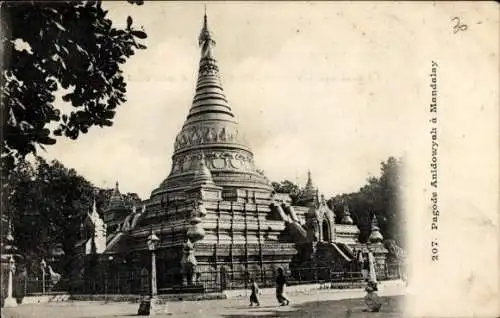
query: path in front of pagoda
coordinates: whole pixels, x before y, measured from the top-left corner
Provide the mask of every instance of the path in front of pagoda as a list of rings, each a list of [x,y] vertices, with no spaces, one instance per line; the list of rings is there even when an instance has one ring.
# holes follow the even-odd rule
[[[195,317],[251,318],[256,317],[312,317],[319,318],[323,317],[378,318],[393,318],[402,317],[402,295],[406,291],[401,287],[392,287],[378,293],[383,297],[384,305],[380,313],[369,313],[363,312],[364,306],[363,300],[364,292],[360,290],[345,290],[341,292],[325,290],[317,291],[310,291],[306,294],[289,294],[292,303],[288,306],[278,306],[275,296],[271,294],[260,295],[261,307],[249,307],[248,297],[235,299],[192,301],[174,301],[168,303],[168,314],[155,315],[158,317],[178,317],[182,318]],[[138,304],[121,302],[107,303],[95,301],[74,301],[72,302],[22,305],[15,308],[3,308],[2,317],[17,318],[45,317],[52,318],[115,317],[141,317],[136,315]]]

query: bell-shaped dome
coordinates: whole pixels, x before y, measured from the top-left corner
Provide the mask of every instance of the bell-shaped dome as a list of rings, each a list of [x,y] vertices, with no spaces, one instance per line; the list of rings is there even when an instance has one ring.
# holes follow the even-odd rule
[[[205,236],[205,231],[201,226],[200,224],[195,224],[191,225],[187,233],[187,237],[188,237],[190,241],[195,242],[202,240]]]
[[[349,225],[353,225],[354,223],[350,215],[345,214],[342,219],[341,222],[343,224]]]
[[[354,223],[352,219],[350,213],[349,208],[346,203],[344,206],[344,214],[341,221],[342,224],[352,225]]]
[[[171,171],[169,175],[161,184],[159,188],[153,191],[151,198],[169,190],[189,186],[193,180],[193,176],[198,169],[202,151],[206,167],[211,173],[213,182],[220,187],[255,188],[271,192],[272,188],[267,179],[257,171],[254,162],[253,154],[238,124],[223,90],[219,75],[219,69],[213,53],[215,44],[205,16],[203,26],[199,38],[201,53],[196,90],[190,110],[186,120],[175,140]]]

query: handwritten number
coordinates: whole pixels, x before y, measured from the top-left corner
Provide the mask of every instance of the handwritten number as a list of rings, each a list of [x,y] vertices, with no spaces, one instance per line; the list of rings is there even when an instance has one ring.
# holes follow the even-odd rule
[[[453,27],[453,33],[455,34],[460,31],[465,31],[469,28],[468,27],[466,24],[462,24],[459,17],[455,17],[450,20],[452,21],[456,21],[456,23]]]

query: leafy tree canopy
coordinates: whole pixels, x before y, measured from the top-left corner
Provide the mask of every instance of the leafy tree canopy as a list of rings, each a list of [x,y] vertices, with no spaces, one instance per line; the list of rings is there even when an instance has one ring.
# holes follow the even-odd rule
[[[9,175],[9,181],[3,189],[3,197],[6,209],[2,212],[11,216],[13,221],[14,243],[24,255],[27,263],[36,264],[43,258],[49,260],[55,256],[53,252],[59,250],[61,261],[59,269],[64,273],[69,272],[71,257],[75,252],[75,244],[80,238],[80,226],[90,210],[95,196],[98,212],[102,215],[102,211],[106,208],[112,189],[98,189],[73,169],[69,169],[56,160],[49,162],[38,156],[34,165],[24,161],[20,162]],[[130,203],[134,201],[137,205],[140,198],[134,193],[130,193],[123,198]]]
[[[141,41],[147,37],[146,33],[133,27],[133,19],[128,16],[125,29],[115,27],[99,1],[9,1],[3,3],[1,9],[1,43],[3,50],[0,98],[3,133],[2,148],[2,165],[7,171],[13,168],[16,159],[24,158],[27,154],[36,153],[37,146],[51,145],[56,142],[55,136],[65,136],[75,140],[81,133],[87,133],[92,126],[111,126],[117,107],[126,101],[126,85],[121,67],[137,50],[147,48]],[[71,111],[65,112],[55,104],[57,91],[63,92],[62,100],[68,104]],[[141,5],[143,1],[130,1],[129,3]]]
[[[290,195],[292,202],[292,204],[296,204],[303,190],[303,188],[289,180],[285,180],[278,183],[279,182],[270,182],[273,187],[275,192],[280,193],[286,193]]]
[[[400,198],[401,176],[401,172],[404,162],[391,156],[387,161],[381,163],[381,175],[379,178],[373,177],[369,177],[366,183],[358,192],[338,195],[331,199],[333,206],[341,206],[341,202],[346,202],[350,210],[353,219],[360,229],[360,241],[364,242],[367,240],[371,230],[371,221],[374,214],[376,215],[383,237],[388,240],[393,240],[398,246],[404,246],[404,234],[405,220],[399,202]],[[337,211],[342,215],[342,209],[338,209]]]

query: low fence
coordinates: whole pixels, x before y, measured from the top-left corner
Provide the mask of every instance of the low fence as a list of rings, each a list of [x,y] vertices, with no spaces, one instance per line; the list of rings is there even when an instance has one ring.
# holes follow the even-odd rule
[[[40,279],[19,278],[15,280],[14,287],[15,294],[26,296],[30,295],[55,294],[70,288],[73,294],[96,294],[109,295],[114,294],[133,295],[149,294],[151,278],[147,270],[137,273],[124,273],[102,274],[98,277],[91,279],[74,280],[70,282],[63,280],[55,285],[48,279],[45,283]],[[178,275],[164,275],[158,273],[157,284],[159,294],[178,293],[199,293],[220,292],[224,290],[241,289],[249,288],[250,279],[254,279],[261,288],[271,287],[275,286],[276,272],[270,269],[251,272],[234,271],[227,269],[223,271],[211,270],[198,273],[197,278],[193,283],[187,286],[181,284],[182,278]],[[318,267],[314,268],[293,268],[287,274],[287,285],[314,284],[328,284],[330,288],[351,288],[360,286],[365,280],[361,272],[340,272],[327,267]],[[387,265],[382,268],[377,268],[376,272],[378,281],[401,278],[399,265]]]
[[[13,297],[19,300],[26,296],[56,295],[67,293],[66,287],[61,284],[52,282],[49,277],[44,282],[41,277],[39,278],[31,278],[24,276],[18,276],[14,275],[13,280]],[[5,297],[7,290],[7,286],[2,286],[2,297]]]
[[[276,272],[270,269],[251,272],[234,271],[227,269],[223,271],[212,270],[199,272],[194,282],[186,286],[181,284],[182,278],[178,275],[163,275],[158,272],[158,290],[159,294],[178,293],[201,293],[220,292],[224,290],[243,289],[249,288],[250,278],[254,279],[261,288],[271,287],[275,286]],[[137,274],[117,273],[113,275],[104,276],[99,279],[80,281],[80,288],[79,293],[86,294],[146,294],[150,292],[150,276],[147,271]],[[359,286],[365,279],[360,272],[339,272],[327,267],[319,267],[315,268],[306,268],[292,269],[287,275],[288,285],[315,284],[329,284],[330,288],[350,288]],[[383,268],[378,268],[376,272],[378,280],[400,279],[400,271],[398,265],[388,265]]]

